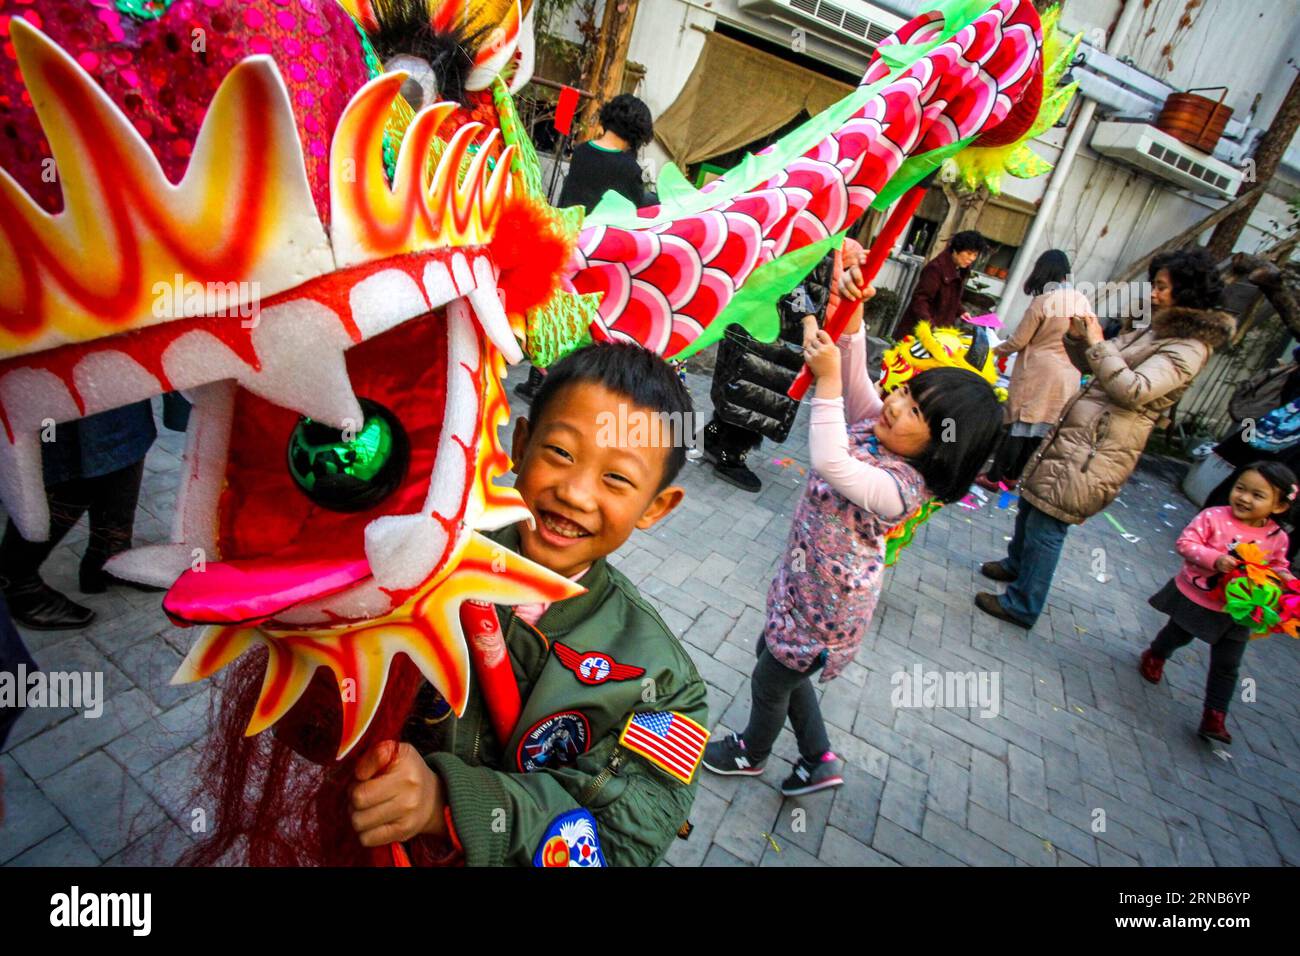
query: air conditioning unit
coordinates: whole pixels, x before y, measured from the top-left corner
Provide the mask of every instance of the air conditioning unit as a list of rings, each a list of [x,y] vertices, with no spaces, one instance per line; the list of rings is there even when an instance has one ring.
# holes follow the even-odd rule
[[[738,7],[747,13],[776,19],[794,26],[805,27],[822,38],[859,53],[871,53],[880,42],[893,33],[907,21],[903,18],[861,0],[780,0],[739,0]]]
[[[1243,170],[1216,159],[1186,145],[1174,137],[1150,125],[1132,122],[1102,122],[1097,124],[1091,139],[1091,147],[1100,153],[1199,194],[1227,198],[1235,196],[1244,178]]]

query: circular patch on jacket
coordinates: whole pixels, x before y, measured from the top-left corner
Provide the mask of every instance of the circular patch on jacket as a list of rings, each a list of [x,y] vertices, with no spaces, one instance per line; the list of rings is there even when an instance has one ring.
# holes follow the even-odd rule
[[[586,717],[578,711],[565,711],[546,717],[534,724],[522,737],[517,752],[517,765],[521,771],[526,772],[572,764],[579,755],[587,751],[590,743],[590,728]]]
[[[578,667],[579,676],[585,681],[593,684],[600,683],[608,679],[611,669],[611,660],[608,656],[598,653],[592,653],[583,658]]]
[[[603,867],[607,865],[603,855],[594,817],[585,809],[580,807],[558,816],[548,827],[535,853],[533,862],[536,867],[554,868],[565,867]]]

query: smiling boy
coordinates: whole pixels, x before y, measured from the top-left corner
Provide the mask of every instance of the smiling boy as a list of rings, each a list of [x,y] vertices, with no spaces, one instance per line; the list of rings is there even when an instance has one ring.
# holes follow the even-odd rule
[[[361,759],[352,796],[352,823],[366,847],[420,838],[432,857],[474,865],[651,865],[661,859],[688,816],[697,784],[696,771],[707,737],[706,687],[678,640],[632,584],[605,560],[637,529],[648,530],[680,504],[684,490],[671,484],[685,461],[685,446],[662,433],[664,420],[690,418],[691,396],[665,361],[635,345],[603,344],[585,348],[554,365],[515,432],[513,447],[517,488],[534,519],[493,534],[497,543],[581,584],[587,593],[554,604],[496,608],[524,706],[510,740],[497,740],[476,684],[459,719],[426,686],[422,714],[402,744],[381,743]],[[611,443],[605,423],[611,414],[646,425]]]

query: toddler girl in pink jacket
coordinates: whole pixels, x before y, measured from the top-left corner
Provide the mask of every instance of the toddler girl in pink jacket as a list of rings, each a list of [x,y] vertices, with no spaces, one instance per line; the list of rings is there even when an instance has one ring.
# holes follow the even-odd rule
[[[1175,548],[1186,561],[1177,575],[1149,600],[1150,605],[1169,615],[1169,621],[1141,656],[1139,670],[1150,683],[1159,683],[1165,662],[1175,650],[1198,637],[1211,645],[1210,664],[1202,722],[1197,732],[1204,738],[1231,744],[1225,721],[1250,633],[1224,612],[1220,586],[1224,574],[1232,572],[1241,562],[1235,551],[1243,544],[1252,544],[1262,551],[1270,567],[1282,577],[1291,578],[1287,557],[1288,536],[1274,518],[1289,513],[1297,498],[1297,477],[1288,467],[1276,461],[1261,461],[1246,467],[1237,475],[1227,506],[1206,508],[1181,533]]]

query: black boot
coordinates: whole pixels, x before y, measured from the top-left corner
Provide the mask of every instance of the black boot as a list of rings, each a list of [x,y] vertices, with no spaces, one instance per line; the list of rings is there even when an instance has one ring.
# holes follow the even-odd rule
[[[5,579],[0,580],[13,619],[22,626],[35,630],[47,631],[80,629],[91,623],[96,617],[96,611],[73,602],[61,593],[48,586],[37,576],[15,583]]]
[[[746,452],[735,453],[729,450],[721,450],[717,456],[714,471],[721,479],[747,492],[758,493],[762,487],[761,479],[745,464]]]
[[[703,431],[702,453],[705,460],[717,464],[719,451],[719,429],[716,419],[711,419],[706,425]]]
[[[534,366],[530,370],[527,381],[518,385],[513,389],[515,394],[530,403],[535,399],[537,392],[544,380],[544,373]]]

